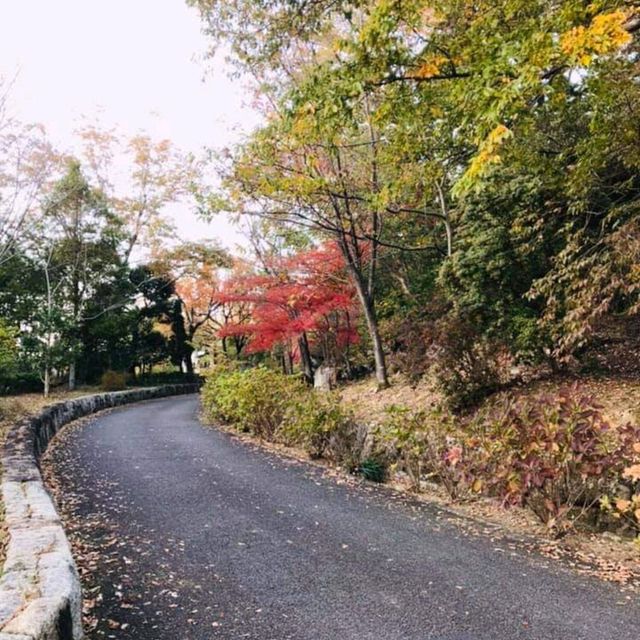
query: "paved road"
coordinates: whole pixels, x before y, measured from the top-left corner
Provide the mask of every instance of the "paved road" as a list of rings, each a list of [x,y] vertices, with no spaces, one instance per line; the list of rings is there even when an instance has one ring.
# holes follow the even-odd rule
[[[384,489],[341,484],[310,465],[287,461],[198,423],[198,404],[194,396],[155,401],[114,411],[68,433],[52,455],[52,463],[77,548],[85,555],[81,565],[93,570],[85,576],[89,615],[101,618],[91,636],[142,640],[222,639],[299,640],[518,640],[637,640],[640,636],[640,606],[635,596],[630,600],[616,588],[578,575],[484,536],[468,535],[434,507],[412,505]]]

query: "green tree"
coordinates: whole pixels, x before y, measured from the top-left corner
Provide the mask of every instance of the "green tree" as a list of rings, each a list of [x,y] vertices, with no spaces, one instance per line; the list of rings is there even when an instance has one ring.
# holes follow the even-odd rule
[[[45,261],[48,280],[54,273],[56,278],[55,293],[59,301],[60,313],[65,317],[68,328],[61,337],[67,346],[69,379],[69,388],[74,390],[76,383],[76,372],[78,357],[81,351],[81,340],[82,326],[87,320],[87,304],[99,287],[105,283],[114,283],[122,273],[122,265],[118,249],[122,240],[121,221],[108,210],[106,202],[101,193],[89,185],[77,161],[70,161],[65,175],[54,186],[44,206],[45,219],[48,223],[49,234],[48,243],[49,251]]]
[[[635,3],[622,1],[548,3],[541,0],[381,0],[377,2],[272,2],[199,0],[197,4],[213,38],[230,42],[240,70],[260,75],[259,91],[268,93],[274,106],[264,127],[233,157],[230,190],[237,208],[310,225],[314,231],[348,239],[347,251],[357,254],[356,245],[366,247],[366,268],[354,263],[353,281],[364,280],[363,310],[381,305],[385,313],[430,296],[444,296],[448,303],[439,307],[472,323],[479,333],[507,342],[518,358],[563,363],[586,344],[600,317],[611,312],[637,309],[637,130],[636,33],[640,26]],[[364,272],[379,270],[380,255],[389,268],[371,289]],[[426,275],[416,287],[416,274],[406,268],[418,263]],[[375,320],[368,323],[375,344]]]

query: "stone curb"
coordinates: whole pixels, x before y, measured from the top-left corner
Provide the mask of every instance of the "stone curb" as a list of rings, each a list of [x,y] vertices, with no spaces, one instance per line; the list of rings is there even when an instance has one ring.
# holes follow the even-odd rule
[[[70,546],[52,500],[43,483],[38,461],[51,439],[62,426],[74,420],[108,408],[151,399],[198,392],[198,384],[184,384],[139,389],[87,396],[55,404],[43,410],[39,415],[23,420],[10,429],[0,455],[3,471],[1,486],[9,540],[3,572],[0,578],[0,640],[79,640],[82,636],[82,601],[80,581],[73,559]]]

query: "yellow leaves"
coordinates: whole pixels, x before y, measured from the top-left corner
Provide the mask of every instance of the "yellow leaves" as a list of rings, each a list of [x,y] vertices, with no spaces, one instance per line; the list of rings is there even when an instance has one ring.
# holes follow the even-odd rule
[[[636,494],[630,499],[620,498],[615,501],[615,509],[617,510],[616,517],[624,516],[635,519],[635,521],[640,525],[640,494]]]
[[[303,139],[312,132],[314,128],[314,124],[313,120],[306,115],[296,118],[291,128],[291,133],[294,138]]]
[[[513,136],[513,132],[502,123],[493,129],[484,141],[480,144],[478,152],[471,162],[466,172],[458,182],[454,189],[454,195],[459,195],[469,190],[477,185],[479,181],[487,175],[493,167],[499,164],[502,160],[501,156],[499,152],[504,143]]]
[[[303,139],[310,135],[314,131],[316,124],[315,115],[316,117],[316,107],[312,102],[308,102],[301,107],[300,107],[294,117],[290,132],[294,139]]]
[[[619,519],[623,517],[635,525],[640,525],[640,493],[636,493],[629,498],[623,497],[616,498],[612,506],[609,496],[603,496],[600,500],[600,505],[603,510],[610,512],[614,518]],[[637,472],[640,473],[640,465],[634,465],[638,468]]]
[[[477,172],[481,172],[482,168],[487,165],[499,163],[501,158],[498,152],[504,142],[513,135],[511,130],[504,125],[500,124],[492,130],[480,147],[479,152],[470,166],[470,170]]]
[[[596,15],[589,26],[579,26],[572,29],[561,36],[560,45],[562,51],[572,62],[584,66],[589,66],[593,60],[594,56],[612,53],[629,43],[632,38],[624,26],[628,16],[621,10],[610,13]]]
[[[418,78],[426,79],[438,76],[441,72],[442,68],[446,65],[448,61],[446,57],[442,56],[433,56],[422,64],[418,69],[414,75]]]

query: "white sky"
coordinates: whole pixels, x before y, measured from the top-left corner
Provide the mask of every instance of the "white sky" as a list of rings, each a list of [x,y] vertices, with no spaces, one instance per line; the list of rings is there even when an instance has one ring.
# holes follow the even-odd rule
[[[258,120],[249,105],[250,97],[241,82],[229,80],[224,63],[204,60],[208,42],[202,33],[199,15],[182,0],[0,0],[0,76],[18,78],[10,96],[14,115],[26,122],[39,122],[45,126],[53,143],[67,149],[73,146],[73,131],[84,117],[97,118],[106,126],[116,125],[125,135],[144,130],[154,137],[171,139],[181,149],[197,152],[203,147],[223,147],[235,141]],[[176,208],[172,213],[178,223],[180,234],[186,238],[217,237],[228,247],[240,239],[226,219],[217,218],[210,226],[200,222],[189,211]]]

